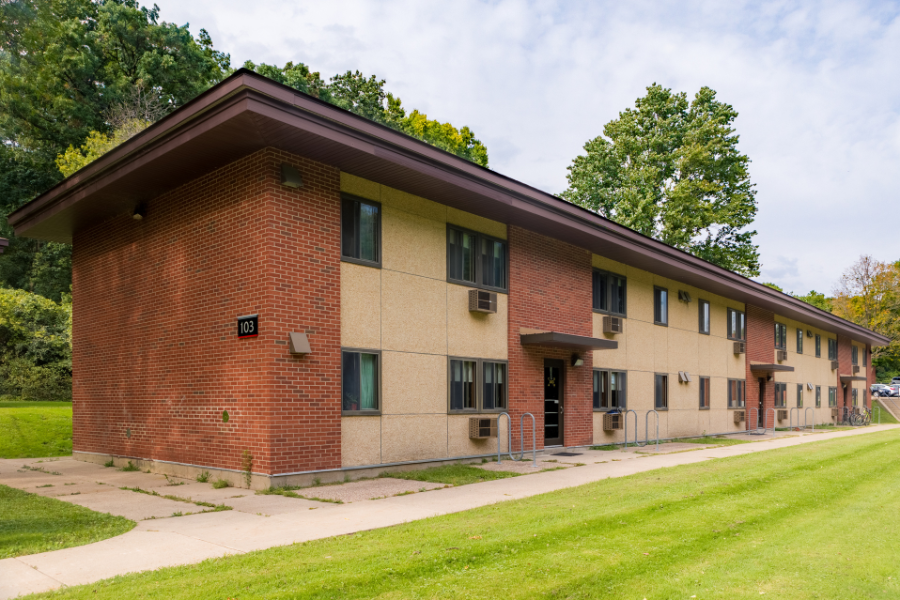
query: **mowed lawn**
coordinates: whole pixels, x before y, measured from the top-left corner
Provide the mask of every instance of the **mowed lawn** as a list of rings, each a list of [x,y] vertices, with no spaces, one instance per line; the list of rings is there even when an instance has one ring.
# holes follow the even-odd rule
[[[41,596],[57,598],[124,599],[450,598],[739,599],[743,598],[840,599],[900,598],[900,431],[890,431],[654,471],[399,526],[118,578]]]
[[[71,455],[72,451],[72,406],[70,402],[50,402],[0,401],[0,458],[32,458]]]

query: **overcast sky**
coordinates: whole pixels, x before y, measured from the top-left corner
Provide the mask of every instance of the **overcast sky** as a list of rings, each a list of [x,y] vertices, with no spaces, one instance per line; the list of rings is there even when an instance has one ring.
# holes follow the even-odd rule
[[[231,54],[232,64],[303,62],[326,78],[352,68],[387,80],[386,88],[401,97],[407,109],[417,108],[435,119],[471,127],[488,148],[492,169],[555,194],[566,188],[566,168],[584,145],[654,82],[693,95],[704,84],[740,113],[735,126],[741,137],[739,148],[751,158],[751,176],[756,185],[759,210],[755,226],[762,259],[762,281],[773,281],[791,292],[832,291],[840,274],[863,253],[884,260],[900,260],[897,193],[900,158],[900,7],[897,3],[707,2],[532,2],[455,0],[451,2],[415,0],[393,2],[236,0],[156,0],[163,20],[208,29],[217,48]]]

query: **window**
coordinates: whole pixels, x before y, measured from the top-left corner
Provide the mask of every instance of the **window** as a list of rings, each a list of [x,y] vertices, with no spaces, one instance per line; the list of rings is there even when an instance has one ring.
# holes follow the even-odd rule
[[[346,413],[377,413],[379,409],[379,352],[373,351],[342,350],[342,411]]]
[[[828,394],[829,395],[828,402],[828,406],[833,408],[837,406],[837,387],[828,387]]]
[[[786,408],[786,395],[787,383],[775,383],[775,395],[774,406],[777,408]]]
[[[817,333],[815,336],[815,356],[817,357],[821,357],[821,336]]]
[[[857,407],[858,405],[858,390],[856,389],[852,389],[852,395],[851,393],[852,399],[852,403],[853,407]]]
[[[655,374],[655,401],[654,406],[656,410],[667,410],[668,406],[668,374]]]
[[[867,348],[863,348],[863,367],[867,367],[868,355],[868,350]]]
[[[708,301],[702,299],[698,301],[699,313],[699,333],[709,335],[710,333],[710,305]]]
[[[626,277],[594,269],[593,274],[593,311],[625,316],[626,314]]]
[[[854,345],[851,351],[852,365],[857,366],[858,366],[859,362],[858,361],[859,356],[858,347]]]
[[[626,374],[623,372],[599,370],[593,370],[593,406],[594,410],[603,411],[618,409],[624,410],[627,406],[626,397]]]
[[[654,324],[667,325],[668,323],[668,292],[665,288],[654,287]]]
[[[796,406],[799,408],[803,408],[803,384],[797,384],[797,402]]]
[[[476,412],[504,410],[507,406],[508,391],[507,364],[503,361],[492,361],[482,359],[449,357],[449,412]]]
[[[797,337],[796,351],[799,355],[803,353],[803,329],[798,327],[796,331]]]
[[[816,386],[815,389],[815,407],[817,408],[821,408],[821,386]]]
[[[775,348],[779,349],[786,350],[787,330],[786,325],[779,323],[775,323]]]
[[[380,212],[380,204],[343,195],[341,214],[341,251],[342,259],[351,262],[373,266],[380,266],[380,239],[381,235]]]
[[[829,337],[828,342],[828,360],[837,360],[837,340]]]
[[[710,408],[710,377],[700,377],[699,380],[700,386],[699,395],[699,408],[702,410]]]
[[[745,380],[740,380],[732,379],[728,381],[728,408],[743,408],[745,405],[745,397],[744,392]]]
[[[447,277],[448,281],[465,285],[485,288],[505,292],[507,288],[507,246],[505,241],[501,240],[453,226],[447,226]]]
[[[728,323],[727,332],[727,337],[732,340],[745,341],[745,317],[744,313],[730,308],[727,311],[727,319]]]

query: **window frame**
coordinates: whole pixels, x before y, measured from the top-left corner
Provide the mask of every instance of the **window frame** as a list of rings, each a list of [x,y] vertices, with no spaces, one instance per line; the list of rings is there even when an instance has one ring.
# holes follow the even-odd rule
[[[774,326],[775,330],[775,348],[781,350],[787,350],[787,327],[784,323],[775,322]]]
[[[815,334],[815,357],[821,357],[821,335],[819,334]]]
[[[376,268],[382,268],[382,258],[383,260],[382,247],[383,246],[382,217],[383,211],[381,202],[371,200],[350,194],[342,193],[340,195],[341,202],[340,207],[340,255],[341,261]],[[378,207],[377,220],[375,249],[377,260],[373,261],[353,257],[344,255],[343,251],[344,247],[344,219],[345,201],[351,201]]]
[[[787,388],[787,382],[774,382],[774,408],[781,408],[782,409],[787,408],[786,394]]]
[[[851,397],[852,405],[853,407],[857,407],[859,406],[858,401],[858,396],[859,396],[857,388],[852,388],[851,391]]]
[[[449,283],[501,293],[508,294],[510,274],[509,269],[510,261],[508,240],[499,238],[447,222],[445,239],[446,269],[446,281]],[[466,281],[450,277],[451,270],[450,234],[451,229],[471,235],[475,238],[474,249],[475,254],[474,261],[474,274],[475,282]],[[504,266],[505,276],[504,287],[497,287],[483,284],[483,267],[481,259],[481,240],[488,240],[494,242],[501,242],[504,246]]]
[[[627,277],[614,272],[592,267],[592,311],[595,313],[627,318],[628,288],[628,284]],[[594,292],[594,277],[597,275],[607,275],[606,288],[608,306],[612,305],[612,284],[611,277],[616,277],[621,279],[624,283],[625,295],[623,303],[625,311],[621,312],[614,312],[609,308],[605,309],[596,307],[596,298]]]
[[[727,339],[735,341],[746,341],[746,312],[731,308],[727,308],[726,318],[727,316],[726,329]],[[743,335],[739,337],[735,335],[732,329],[732,314],[740,315],[740,322]]]
[[[828,360],[838,360],[838,346],[836,338],[828,338]]]
[[[669,389],[668,381],[669,377],[668,373],[654,373],[654,410],[659,411],[669,411],[668,403],[669,395],[668,393]],[[661,387],[665,396],[664,400],[665,402],[665,406],[659,406],[659,397],[660,385],[661,381],[665,384]]]
[[[851,366],[859,366],[859,347],[855,345],[852,345],[851,350]]]
[[[707,335],[711,335],[711,306],[709,300],[698,299],[698,330],[700,334]],[[704,332],[704,316],[706,316],[706,321],[705,323],[706,329]],[[704,315],[704,306],[706,309],[706,315]]]
[[[710,410],[711,406],[711,378],[708,376],[699,376],[699,410]],[[704,404],[704,399],[705,401],[705,407]]]
[[[797,386],[797,396],[796,400],[797,404],[796,403],[797,408],[803,408],[804,406],[803,396],[804,384],[800,383]]]
[[[341,392],[341,416],[381,416],[382,412],[382,351],[373,349],[350,347],[341,347],[341,376],[340,380]],[[344,397],[343,358],[345,353],[366,354],[376,355],[376,384],[375,389],[377,409],[355,410],[344,410],[343,397]]]
[[[797,328],[797,335],[796,354],[803,354],[804,342],[803,336],[805,331],[801,328]]]
[[[828,403],[829,408],[837,408],[837,386],[829,386],[828,389],[829,394]]]
[[[746,409],[746,379],[730,378],[728,380],[727,403],[727,409]],[[739,391],[740,398],[739,400],[740,404],[734,404],[733,394],[733,383],[735,387],[734,391]]]
[[[821,390],[821,386],[817,385],[816,387],[815,385],[815,408],[821,408],[822,398]]]
[[[509,393],[509,361],[504,359],[480,358],[464,356],[447,355],[447,415],[456,415],[497,414],[508,411]],[[466,361],[475,363],[475,401],[476,407],[472,409],[451,409],[452,387],[452,361]],[[505,365],[506,384],[504,402],[505,408],[485,409],[483,404],[484,394],[484,363],[501,364]]]
[[[654,324],[657,325],[668,327],[669,324],[668,319],[669,314],[668,310],[669,306],[669,298],[668,289],[660,286],[654,286],[653,291],[653,313]],[[657,312],[658,304],[659,292],[665,292],[665,321],[657,320],[658,310]]]
[[[593,368],[592,371],[592,404],[593,412],[603,413],[616,411],[623,412],[627,410],[628,402],[628,378],[627,371],[613,369]],[[594,396],[594,392],[593,388],[594,378],[596,373],[607,373],[608,376],[611,373],[616,373],[621,377],[622,385],[622,394],[624,401],[623,405],[613,408],[606,408],[594,406],[593,400]],[[609,377],[607,377],[607,382],[609,382]]]

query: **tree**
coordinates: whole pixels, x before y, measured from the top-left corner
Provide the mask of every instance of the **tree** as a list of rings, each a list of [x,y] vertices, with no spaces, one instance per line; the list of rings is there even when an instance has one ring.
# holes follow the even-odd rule
[[[753,241],[754,231],[745,231],[756,216],[755,191],[748,172],[749,158],[737,150],[739,138],[731,127],[738,114],[731,106],[717,100],[715,91],[703,86],[690,103],[686,96],[654,84],[647,88],[647,94],[605,126],[602,135],[586,142],[584,155],[578,156],[568,168],[568,189],[561,194],[564,198],[646,235],[746,276],[757,276],[759,272],[759,252]]]
[[[768,282],[765,282],[761,284],[763,285],[770,288],[780,292],[783,292],[783,288],[782,288],[776,284]]]
[[[791,294],[796,298],[820,309],[829,312],[833,312],[832,300],[821,293],[811,290],[808,294],[804,295]]]

